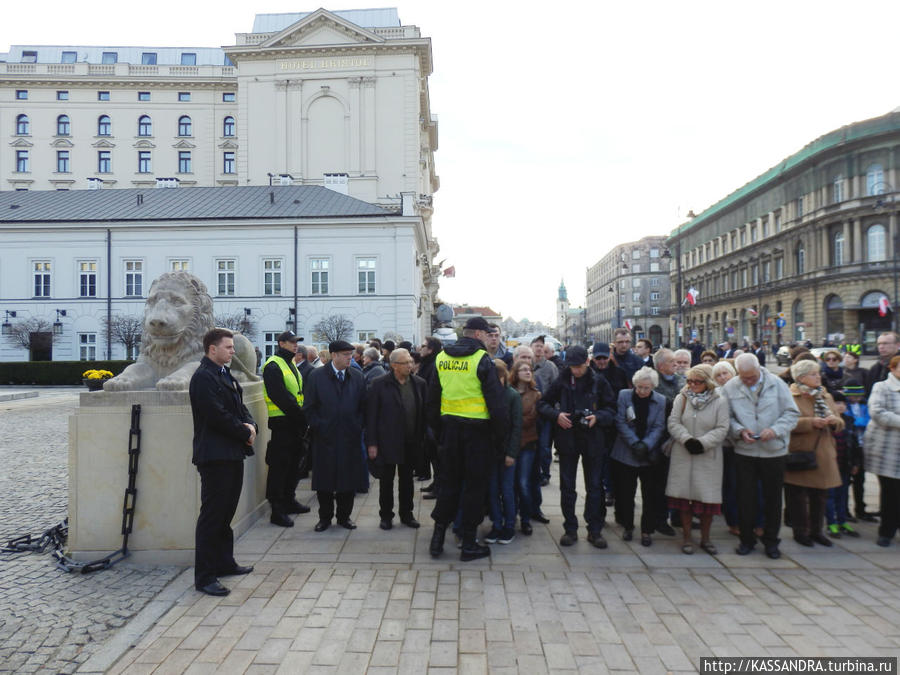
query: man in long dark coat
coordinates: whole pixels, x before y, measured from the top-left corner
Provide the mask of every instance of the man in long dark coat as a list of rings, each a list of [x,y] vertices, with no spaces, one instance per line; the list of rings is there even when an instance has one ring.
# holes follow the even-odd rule
[[[417,529],[420,525],[413,515],[413,471],[424,464],[424,451],[426,408],[426,381],[410,372],[414,362],[408,350],[398,347],[389,355],[391,371],[372,381],[367,392],[366,413],[366,441],[369,458],[381,464],[379,504],[380,528],[386,530],[391,529],[394,515],[393,481],[395,469],[398,477],[399,510],[400,522],[409,527]]]
[[[319,521],[314,528],[318,533],[329,528],[335,515],[335,501],[337,505],[336,522],[347,530],[357,528],[350,517],[353,507],[355,492],[366,489],[363,480],[365,472],[363,455],[361,451],[366,386],[362,372],[349,367],[354,347],[346,341],[340,340],[330,343],[331,362],[311,372],[304,387],[304,410],[312,435],[311,448],[313,459],[312,489],[316,491],[319,504]]]

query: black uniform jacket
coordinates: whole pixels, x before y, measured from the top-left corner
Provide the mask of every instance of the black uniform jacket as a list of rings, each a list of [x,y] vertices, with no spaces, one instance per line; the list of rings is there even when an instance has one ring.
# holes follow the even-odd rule
[[[420,467],[424,462],[423,444],[425,437],[425,418],[426,382],[416,375],[410,375],[410,382],[414,392],[416,401],[415,422],[415,432],[410,448],[414,454],[404,459],[405,425],[403,417],[406,415],[401,398],[400,385],[392,371],[373,380],[368,387],[366,405],[366,446],[378,446],[378,459],[389,464],[410,464],[414,467]]]
[[[292,425],[302,429],[306,426],[305,416],[295,397],[286,388],[282,371],[278,364],[270,361],[263,369],[263,378],[267,395],[280,410],[286,414],[284,418],[277,417],[270,419],[282,420],[286,418],[291,421]],[[275,356],[280,358],[290,365],[293,361],[294,354],[279,347],[275,352]]]
[[[226,367],[223,375],[219,367],[205,356],[190,380],[189,390],[194,426],[193,449],[193,464],[198,465],[215,461],[242,461],[245,456],[254,455],[253,448],[246,443],[250,436],[250,430],[243,424],[248,423],[257,426],[242,400],[242,389]]]

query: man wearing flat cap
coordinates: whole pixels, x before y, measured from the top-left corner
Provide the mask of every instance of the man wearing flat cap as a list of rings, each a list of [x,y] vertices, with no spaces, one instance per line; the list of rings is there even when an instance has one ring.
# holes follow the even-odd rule
[[[465,562],[490,555],[488,547],[480,546],[476,540],[476,531],[483,518],[483,511],[491,465],[496,460],[498,441],[504,437],[508,419],[503,390],[494,365],[485,348],[485,340],[491,328],[482,317],[473,317],[464,325],[462,338],[439,353],[434,364],[437,375],[429,379],[428,408],[429,422],[440,438],[441,477],[436,505],[432,513],[435,526],[429,550],[433,557],[441,556],[447,527],[454,519],[461,504],[462,514],[462,547],[460,559]]]
[[[356,492],[367,488],[364,482],[366,471],[361,451],[366,387],[361,371],[349,367],[354,349],[353,345],[341,339],[329,344],[330,363],[311,372],[305,385],[303,410],[306,414],[311,433],[311,450],[313,458],[312,490],[316,491],[319,505],[319,520],[314,529],[319,533],[329,528],[335,515],[339,525],[350,530],[357,528],[350,518]]]
[[[288,329],[277,336],[278,348],[266,361],[263,370],[264,392],[268,413],[268,426],[270,430],[270,439],[267,446],[266,461],[268,468],[266,488],[266,497],[271,506],[270,523],[283,527],[292,527],[294,523],[287,514],[309,512],[311,508],[298,502],[295,497],[296,489],[299,482],[299,467],[302,450],[302,438],[306,430],[306,417],[302,410],[303,402],[303,380],[294,361],[300,338]]]

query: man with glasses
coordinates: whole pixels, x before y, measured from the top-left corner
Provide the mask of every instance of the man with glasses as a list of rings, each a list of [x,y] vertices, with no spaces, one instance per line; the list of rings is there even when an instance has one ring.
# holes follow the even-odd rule
[[[630,331],[625,328],[617,328],[614,332],[614,358],[619,367],[623,369],[629,382],[633,376],[642,366],[642,360],[635,354],[631,351],[632,339]]]
[[[393,483],[394,473],[398,475],[399,513],[401,523],[411,528],[418,528],[421,524],[413,517],[413,468],[424,464],[426,384],[423,379],[411,373],[414,362],[407,348],[396,348],[390,355],[390,372],[372,381],[367,392],[365,433],[368,457],[379,464],[380,476],[379,513],[381,530],[391,530],[394,514]]]

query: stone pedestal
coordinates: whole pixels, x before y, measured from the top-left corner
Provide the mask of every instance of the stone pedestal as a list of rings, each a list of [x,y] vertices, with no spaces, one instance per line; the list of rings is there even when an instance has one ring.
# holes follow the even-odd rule
[[[192,565],[194,560],[194,531],[200,504],[200,477],[191,461],[193,426],[188,392],[137,391],[131,392],[100,392],[81,393],[79,407],[69,421],[69,555],[79,561],[95,560],[122,547],[121,528],[125,489],[128,483],[128,446],[132,404],[141,404],[141,448],[136,484],[137,490],[133,531],[129,538],[130,560],[143,563]],[[267,416],[261,381],[243,384],[244,401],[259,426],[253,455],[244,461],[244,482],[240,502],[232,525],[236,536],[247,530],[265,509],[265,450],[268,439]]]

